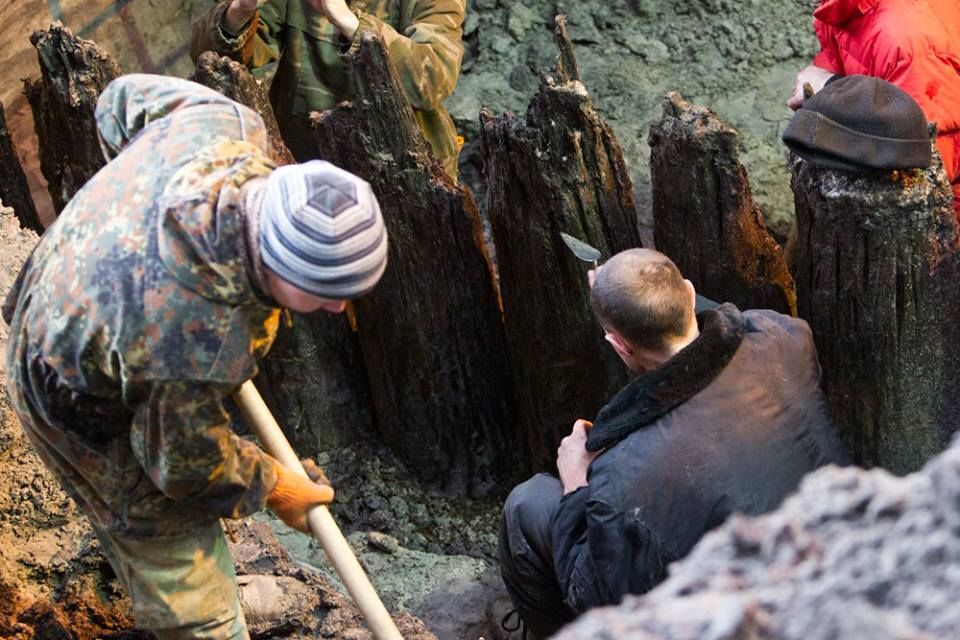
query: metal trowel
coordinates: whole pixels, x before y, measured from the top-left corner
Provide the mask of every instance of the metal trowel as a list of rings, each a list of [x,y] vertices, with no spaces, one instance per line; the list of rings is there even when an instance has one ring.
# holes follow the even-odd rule
[[[583,241],[564,232],[560,232],[560,236],[566,245],[577,258],[585,262],[592,263],[594,269],[598,268],[598,261],[602,254],[599,250]],[[718,307],[719,303],[696,293],[695,313],[699,314],[700,312]]]
[[[577,258],[585,262],[592,263],[595,269],[598,265],[598,261],[602,254],[599,250],[583,241],[564,232],[560,232],[560,236],[566,245]]]

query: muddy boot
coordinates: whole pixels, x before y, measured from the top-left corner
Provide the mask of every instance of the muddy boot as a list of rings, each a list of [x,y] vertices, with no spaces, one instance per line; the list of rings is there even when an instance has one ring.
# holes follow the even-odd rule
[[[251,634],[259,636],[273,632],[279,632],[285,629],[309,627],[312,620],[302,618],[309,618],[319,598],[312,588],[292,577],[264,575],[245,575],[237,577],[240,601]]]

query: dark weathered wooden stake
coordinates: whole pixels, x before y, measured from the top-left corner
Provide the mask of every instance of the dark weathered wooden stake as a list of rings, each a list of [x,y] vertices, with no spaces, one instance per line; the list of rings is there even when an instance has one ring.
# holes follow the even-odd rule
[[[105,163],[99,143],[95,118],[95,107],[100,94],[109,82],[121,74],[120,67],[112,57],[93,42],[75,37],[69,29],[56,21],[49,29],[33,32],[31,42],[37,50],[42,77],[37,81],[26,80],[24,90],[33,111],[35,127],[39,140],[41,169],[48,183],[55,210],[58,214],[70,199]]]
[[[512,424],[509,373],[502,320],[488,260],[481,240],[479,215],[469,190],[452,182],[428,149],[380,37],[365,33],[358,49],[347,57],[355,75],[356,99],[313,117],[319,155],[369,181],[382,207],[390,236],[389,261],[385,276],[374,292],[356,302],[359,335],[379,427],[386,441],[421,479],[473,495],[487,492],[512,471]]]
[[[269,100],[268,87],[256,79],[245,66],[225,56],[221,56],[211,51],[200,54],[192,79],[199,83],[212,88],[232,99],[251,108],[261,115],[266,126],[271,146],[271,156],[278,165],[295,163],[295,159],[283,141],[279,129],[276,118]]]
[[[946,445],[951,434],[960,424],[960,395],[956,388],[960,375],[960,281],[958,271],[957,228],[951,206],[951,194],[940,165],[925,171],[863,175],[819,169],[795,157],[792,166],[798,230],[796,273],[799,313],[811,324],[823,371],[823,386],[838,427],[859,463],[882,466],[900,474],[914,470]]]
[[[293,315],[293,327],[282,324],[275,342],[262,367],[263,375],[257,378],[258,387],[295,448],[305,456],[323,451],[329,452],[373,434],[373,418],[368,384],[356,334],[350,327],[346,317],[319,313],[308,316]],[[273,160],[279,165],[293,163],[294,158],[282,140],[274,113],[268,99],[267,87],[255,79],[243,65],[211,52],[205,52],[199,57],[193,79],[257,111],[262,117],[268,132]]]
[[[481,113],[481,135],[488,179],[487,206],[495,243],[520,423],[528,465],[545,470],[555,462],[557,445],[578,417],[590,419],[626,380],[625,367],[603,341],[603,333],[590,308],[585,263],[579,262],[562,242],[559,232],[566,232],[600,249],[606,258],[622,250],[641,246],[632,186],[619,145],[610,127],[597,114],[579,75],[562,15],[557,19],[556,38],[561,54],[553,73],[542,75],[540,88],[522,119],[509,113],[495,119],[487,110]]]
[[[27,180],[14,147],[11,135],[7,127],[3,105],[0,102],[0,177],[0,201],[13,209],[21,225],[42,235],[44,228],[37,213]]]
[[[689,104],[677,92],[669,92],[663,101],[663,115],[660,122],[651,126],[649,137],[655,243],[658,250],[669,256],[702,295],[721,302],[732,302],[742,309],[766,308],[796,315],[796,293],[782,250],[766,229],[761,212],[752,199],[746,171],[739,161],[738,134],[709,109]]]
[[[558,85],[577,81],[582,81],[574,50],[566,28],[566,15],[560,15],[555,20],[555,42],[559,50],[558,56],[552,74],[553,82]]]

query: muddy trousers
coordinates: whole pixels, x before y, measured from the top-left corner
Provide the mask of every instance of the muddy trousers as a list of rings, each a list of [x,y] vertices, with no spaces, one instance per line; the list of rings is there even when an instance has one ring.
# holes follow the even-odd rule
[[[499,557],[501,576],[511,600],[527,629],[538,638],[547,638],[576,616],[565,604],[554,567],[550,530],[551,523],[562,496],[562,485],[558,479],[548,474],[538,474],[513,489],[504,506],[499,538]]]
[[[118,502],[117,478],[123,477],[123,459],[132,467],[133,453],[119,436],[106,443],[92,443],[65,426],[64,415],[99,428],[110,424],[101,413],[82,414],[76,407],[91,404],[81,394],[67,393],[50,398],[48,389],[63,390],[52,371],[41,369],[36,376],[31,366],[16,364],[9,369],[7,390],[27,436],[40,459],[89,519],[103,551],[132,602],[134,622],[142,629],[150,630],[161,640],[197,639],[218,640],[248,640],[246,625],[240,605],[234,566],[219,521],[204,523],[186,518],[173,527],[167,521],[157,521],[152,528],[141,514],[138,522],[145,530],[174,531],[169,535],[131,536],[95,524],[113,519],[112,514],[96,513],[90,505],[91,499],[109,495]],[[108,506],[100,500],[101,509],[106,513]],[[66,404],[58,403],[62,395]]]
[[[249,640],[243,613],[240,605],[233,563],[219,521],[204,527],[196,528],[181,535],[152,538],[137,538],[127,537],[93,526],[106,556],[133,603],[133,617],[138,627],[151,630],[160,640],[206,639],[211,640]]]

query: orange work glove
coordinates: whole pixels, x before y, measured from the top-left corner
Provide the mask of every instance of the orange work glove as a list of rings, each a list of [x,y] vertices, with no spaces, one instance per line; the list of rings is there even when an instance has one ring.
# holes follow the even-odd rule
[[[315,483],[326,485],[331,485],[330,481],[325,474],[322,468],[311,458],[302,458],[300,462],[309,479]]]
[[[334,490],[320,471],[319,477],[323,483],[315,482],[288,469],[280,463],[276,463],[275,468],[277,476],[277,483],[268,496],[267,501],[268,506],[287,524],[291,527],[306,533],[311,533],[306,518],[306,511],[313,506],[329,504],[334,498]]]

